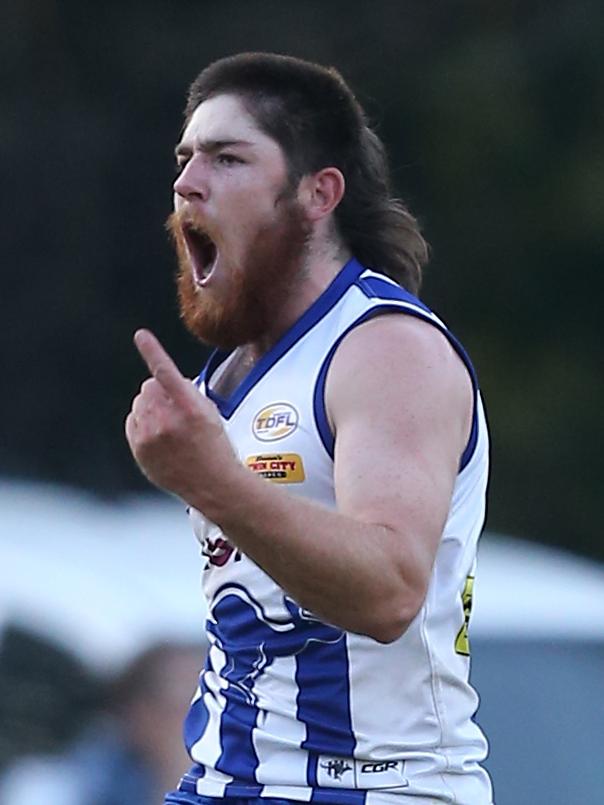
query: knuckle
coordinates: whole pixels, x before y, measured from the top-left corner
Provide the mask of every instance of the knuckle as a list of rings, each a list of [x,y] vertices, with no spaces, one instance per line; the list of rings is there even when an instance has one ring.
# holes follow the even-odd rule
[[[145,421],[146,426],[144,434],[144,442],[149,445],[167,445],[174,441],[179,435],[179,430],[177,425],[172,418],[159,415],[157,416],[148,416]]]
[[[142,395],[154,397],[161,391],[160,385],[155,377],[151,377],[146,379],[141,385],[140,394]]]

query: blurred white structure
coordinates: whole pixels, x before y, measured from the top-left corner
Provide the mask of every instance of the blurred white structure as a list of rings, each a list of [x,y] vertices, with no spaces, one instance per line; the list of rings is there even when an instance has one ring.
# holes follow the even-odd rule
[[[98,670],[111,670],[131,658],[151,640],[162,638],[202,639],[205,610],[200,585],[202,561],[183,506],[168,496],[144,496],[109,505],[81,492],[45,485],[19,483],[0,481],[0,628],[9,621],[57,640]],[[481,543],[470,636],[477,638],[522,637],[574,638],[604,641],[604,568],[590,561],[565,552],[487,533]]]
[[[470,634],[477,638],[500,638],[567,639],[604,641],[604,566],[593,561],[565,551],[503,536],[484,534],[479,549],[473,613],[470,620]]]
[[[492,752],[487,765],[494,779],[497,805],[594,805],[603,801],[604,767],[594,761],[592,748],[604,746],[604,567],[573,554],[487,533],[481,544],[470,629],[473,680],[483,699],[477,716],[491,742]],[[182,504],[166,496],[145,496],[110,505],[82,493],[50,486],[0,481],[0,641],[3,628],[8,622],[60,643],[97,672],[113,672],[156,639],[204,640],[205,609],[200,586],[202,561]],[[44,781],[43,771],[29,779],[28,791]]]
[[[54,640],[72,651],[91,667],[101,672],[115,670],[157,639],[203,640],[205,613],[200,586],[202,562],[182,504],[167,497],[144,497],[109,505],[83,493],[59,487],[0,481],[0,627],[9,622]]]

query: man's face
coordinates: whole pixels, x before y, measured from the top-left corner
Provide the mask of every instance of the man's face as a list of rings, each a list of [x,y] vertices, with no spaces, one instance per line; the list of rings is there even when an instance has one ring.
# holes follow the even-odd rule
[[[181,171],[174,185],[174,212],[167,221],[174,239],[179,263],[178,290],[181,314],[188,329],[198,338],[213,345],[228,348],[251,342],[268,332],[276,312],[296,289],[296,283],[302,275],[310,226],[288,180],[285,158],[279,145],[260,130],[239,99],[232,95],[218,95],[200,104],[187,125],[177,149],[177,158]]]

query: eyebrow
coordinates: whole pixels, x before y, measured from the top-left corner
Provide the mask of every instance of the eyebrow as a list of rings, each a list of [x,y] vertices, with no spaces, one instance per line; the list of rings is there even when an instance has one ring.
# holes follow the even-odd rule
[[[253,143],[242,140],[218,140],[210,139],[208,140],[197,140],[195,144],[196,149],[204,153],[211,154],[215,153],[225,147],[242,146],[252,146]],[[176,157],[181,156],[190,156],[193,152],[194,148],[181,142],[176,145],[174,153]]]

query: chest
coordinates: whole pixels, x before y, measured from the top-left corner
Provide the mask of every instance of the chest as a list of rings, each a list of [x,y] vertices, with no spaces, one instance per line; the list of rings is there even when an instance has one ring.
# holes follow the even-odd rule
[[[284,494],[308,499],[328,508],[336,508],[333,478],[333,462],[325,450],[317,430],[313,407],[313,372],[302,372],[298,361],[280,363],[278,371],[269,372],[250,389],[233,411],[222,411],[223,423],[230,441],[241,462],[251,471],[270,483],[278,485]],[[209,601],[226,584],[235,583],[246,587],[264,607],[272,607],[273,597],[281,606],[283,597],[275,593],[275,585],[253,562],[234,548],[226,534],[196,511],[191,510],[190,515],[194,531],[206,558],[203,583]]]
[[[246,378],[254,367],[256,360],[252,354],[244,349],[237,349],[222,363],[212,375],[209,381],[208,385],[212,392],[224,399],[229,399]]]
[[[223,418],[225,430],[241,461],[253,472],[293,494],[311,497],[325,502],[331,498],[333,490],[333,462],[323,446],[319,435],[315,416],[312,373],[306,373],[294,360],[289,367],[285,364],[279,367],[279,371],[271,372],[255,385],[233,413]]]

